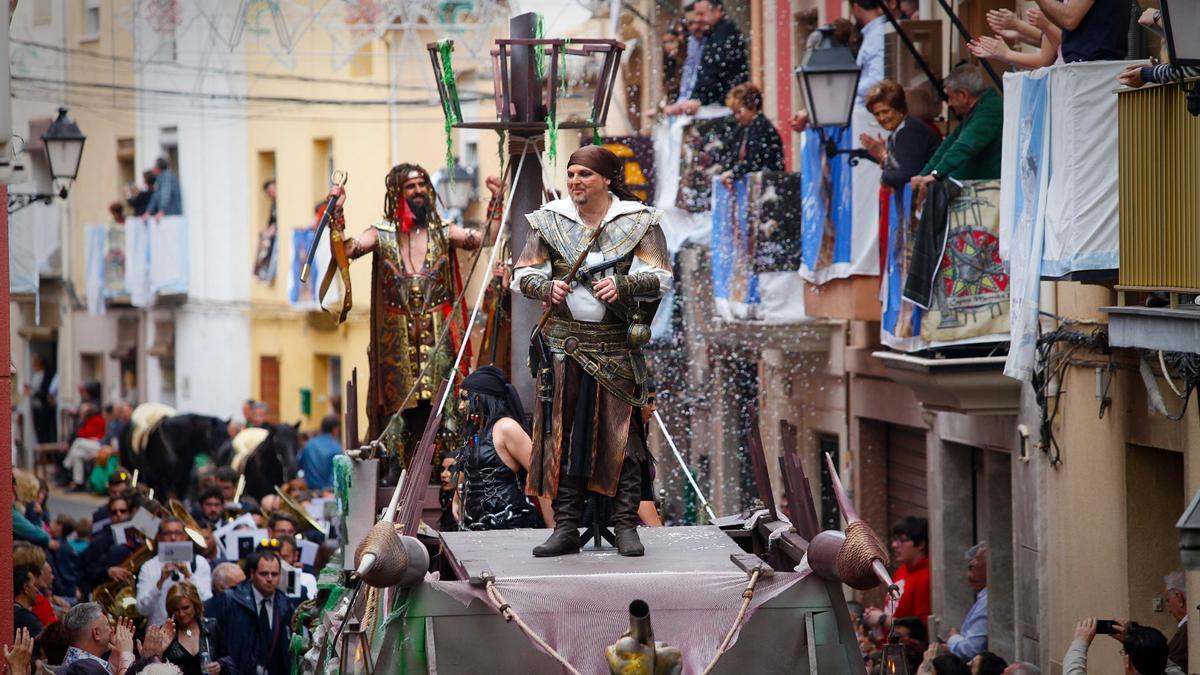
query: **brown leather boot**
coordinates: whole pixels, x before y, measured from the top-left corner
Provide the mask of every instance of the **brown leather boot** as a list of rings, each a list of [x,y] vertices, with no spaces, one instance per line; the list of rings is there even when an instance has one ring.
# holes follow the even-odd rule
[[[641,500],[641,473],[638,461],[627,455],[622,467],[617,491],[614,497],[614,509],[612,519],[615,535],[615,542],[619,555],[634,557],[643,556],[645,551],[637,532],[637,526],[639,522],[638,511]]]
[[[564,475],[560,479],[557,492],[552,501],[555,523],[554,531],[546,541],[532,550],[535,557],[551,557],[579,552],[581,545],[579,527],[582,516],[586,491],[583,479],[569,477]]]

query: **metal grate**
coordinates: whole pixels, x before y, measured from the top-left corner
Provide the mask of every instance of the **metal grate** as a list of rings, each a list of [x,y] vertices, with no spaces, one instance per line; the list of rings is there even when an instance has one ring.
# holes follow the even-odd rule
[[[1130,289],[1200,292],[1200,167],[1200,118],[1192,117],[1186,110],[1185,93],[1180,85],[1167,85],[1120,93],[1118,106],[1119,144],[1119,195],[1120,285]]]

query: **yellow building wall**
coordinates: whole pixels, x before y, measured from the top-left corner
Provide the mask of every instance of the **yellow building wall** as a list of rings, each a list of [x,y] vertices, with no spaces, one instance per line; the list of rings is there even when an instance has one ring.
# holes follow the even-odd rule
[[[114,200],[125,204],[124,183],[118,168],[118,139],[134,139],[136,133],[135,118],[129,94],[110,95],[96,94],[60,101],[69,111],[69,115],[86,137],[77,178],[69,193],[69,225],[67,229],[70,270],[63,270],[78,290],[85,288],[85,225],[111,223],[108,207]],[[131,0],[101,0],[100,29],[94,36],[84,39],[83,24],[83,4],[73,3],[66,7],[67,48],[77,50],[66,58],[66,80],[127,87],[135,85],[132,64],[132,42],[124,31],[112,29],[113,13],[128,10]],[[135,179],[139,184],[141,168],[134,164]]]

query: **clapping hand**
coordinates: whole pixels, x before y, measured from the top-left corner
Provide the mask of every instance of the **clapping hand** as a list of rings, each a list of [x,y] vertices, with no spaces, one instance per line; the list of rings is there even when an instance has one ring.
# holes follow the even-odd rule
[[[12,647],[4,646],[4,657],[7,663],[10,675],[25,675],[30,672],[29,668],[32,656],[34,641],[27,628],[19,628],[15,634]]]
[[[1010,49],[1004,41],[998,38],[983,36],[979,36],[968,44],[968,48],[974,57],[982,59],[1005,59],[1008,55]]]
[[[134,629],[133,622],[127,618],[119,618],[110,643],[110,649],[115,652],[129,654],[134,654],[134,639],[133,641]]]
[[[880,166],[884,163],[886,155],[886,141],[880,136],[861,133],[859,139],[862,146]]]
[[[1015,14],[1010,10],[1006,9],[995,9],[987,11],[986,18],[986,22],[993,32],[1007,40],[1012,41],[1016,41],[1020,39],[1020,34],[1017,30],[1017,23],[1019,20]]]

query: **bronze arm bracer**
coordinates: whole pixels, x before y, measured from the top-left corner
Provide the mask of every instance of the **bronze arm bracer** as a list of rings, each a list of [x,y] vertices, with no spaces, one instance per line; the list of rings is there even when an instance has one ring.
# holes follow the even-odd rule
[[[660,280],[653,272],[639,272],[631,275],[615,275],[615,281],[619,299],[624,302],[628,302],[638,298],[656,297],[660,289]]]
[[[520,281],[520,289],[523,295],[528,298],[545,302],[550,300],[553,281],[536,275],[531,275],[522,278]]]

